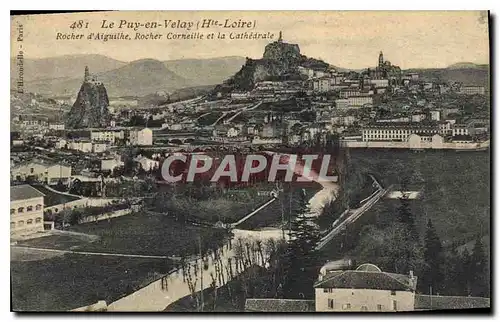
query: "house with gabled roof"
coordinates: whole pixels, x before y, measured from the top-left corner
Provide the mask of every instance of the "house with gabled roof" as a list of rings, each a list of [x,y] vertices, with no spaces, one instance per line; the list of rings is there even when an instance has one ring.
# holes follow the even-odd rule
[[[324,271],[319,275],[318,280],[314,285],[315,293],[316,311],[388,311],[414,311],[415,293],[417,278],[412,271],[407,275],[383,272],[380,268],[372,264],[364,264],[353,270],[344,270]]]

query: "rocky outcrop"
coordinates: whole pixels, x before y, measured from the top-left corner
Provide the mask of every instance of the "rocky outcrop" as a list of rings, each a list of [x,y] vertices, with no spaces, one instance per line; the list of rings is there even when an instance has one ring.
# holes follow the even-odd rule
[[[101,82],[85,81],[82,85],[75,101],[68,115],[67,114],[66,124],[68,128],[104,127],[108,125],[110,120],[110,116],[108,108],[109,104],[109,100],[105,86]]]
[[[266,45],[262,59],[253,59],[247,58],[245,65],[231,78],[222,85],[216,87],[214,92],[220,92],[225,93],[234,90],[238,90],[247,91],[252,89],[257,82],[266,80],[277,79],[297,79],[301,77],[298,71],[299,66],[317,69],[327,69],[329,65],[323,61],[310,58],[300,54],[300,50],[299,45],[286,43],[279,40]]]

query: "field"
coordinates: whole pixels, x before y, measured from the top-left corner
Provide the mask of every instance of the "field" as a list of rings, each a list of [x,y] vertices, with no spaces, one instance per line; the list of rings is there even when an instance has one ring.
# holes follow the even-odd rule
[[[197,246],[198,237],[202,238],[202,244],[204,248],[215,247],[220,244],[226,235],[225,231],[218,229],[197,227],[190,225],[184,225],[175,221],[174,219],[161,215],[139,214],[134,214],[112,219],[112,220],[73,226],[70,229],[77,232],[91,235],[95,235],[99,237],[98,241],[83,244],[74,249],[89,251],[112,252],[130,254],[169,256],[184,254],[192,254],[198,251]]]
[[[13,310],[66,310],[94,303],[99,300],[111,301],[131,292],[164,274],[173,267],[171,260],[165,259],[103,256],[75,254],[55,255],[51,253],[44,257],[45,252],[39,251],[34,255],[18,254],[11,258],[11,270],[13,305]],[[24,241],[18,245],[46,248],[53,248],[66,250],[141,255],[157,255],[161,256],[188,255],[198,252],[198,237],[201,237],[202,248],[206,249],[219,246],[227,235],[225,230],[184,225],[162,215],[135,214],[97,223],[86,224],[71,227],[71,230],[99,237],[94,239],[77,236],[65,236],[55,235]],[[19,249],[14,250],[19,253]]]
[[[27,261],[11,261],[11,275],[12,307],[13,311],[64,311],[95,303],[99,300],[105,300],[109,303],[124,295],[128,294],[152,281],[160,274],[166,273],[171,266],[171,262],[167,260],[155,259],[91,256],[68,254],[63,256],[58,256],[41,260]]]

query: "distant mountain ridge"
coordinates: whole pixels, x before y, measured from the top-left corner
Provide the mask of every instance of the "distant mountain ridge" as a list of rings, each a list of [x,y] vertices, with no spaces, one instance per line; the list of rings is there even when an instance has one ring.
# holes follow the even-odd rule
[[[241,57],[235,56],[205,59],[188,59],[161,61],[153,59],[142,59],[130,62],[123,62],[101,55],[68,55],[41,59],[25,59],[23,64],[24,72],[24,83],[26,91],[55,96],[61,96],[76,95],[80,87],[85,66],[104,83],[110,97],[123,96],[141,96],[160,91],[170,92],[187,87],[214,85],[218,84],[232,75],[241,67],[245,59]],[[11,84],[14,84],[17,67],[15,59],[11,58]]]
[[[299,54],[295,57],[294,50],[288,51],[286,59],[277,64],[275,59],[268,59],[283,48],[270,46],[268,50],[268,58],[247,61],[244,57],[232,56],[203,59],[181,59],[162,61],[151,59],[142,59],[130,62],[121,61],[103,55],[93,54],[69,55],[38,59],[25,58],[23,63],[25,91],[54,96],[73,96],[77,94],[82,81],[84,67],[88,66],[92,74],[97,75],[100,80],[104,82],[110,97],[125,96],[139,96],[146,95],[159,91],[172,92],[183,88],[212,85],[217,85],[236,76],[237,80],[245,82],[256,76],[248,85],[267,73],[280,75],[290,70],[288,64],[282,64],[289,60],[294,66],[299,60],[301,65],[310,63],[315,64],[327,64],[321,61],[309,58]],[[431,79],[459,81],[465,83],[488,83],[489,65],[466,62],[460,62],[451,65],[446,68],[410,69],[406,71],[416,71]],[[15,85],[15,77],[17,68],[15,58],[11,58],[11,85]],[[331,66],[340,71],[360,71],[358,70]],[[241,70],[246,63],[250,63],[245,70]]]
[[[449,69],[478,69],[489,68],[489,65],[487,64],[478,64],[470,62],[459,62],[446,67]]]

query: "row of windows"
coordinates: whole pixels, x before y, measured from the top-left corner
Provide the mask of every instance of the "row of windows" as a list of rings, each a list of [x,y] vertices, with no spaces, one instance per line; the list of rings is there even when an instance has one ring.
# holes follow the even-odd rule
[[[25,207],[21,207],[17,208],[17,213],[24,213],[26,208],[26,212],[30,212],[33,211],[33,206],[32,206]],[[42,205],[41,204],[37,204],[35,207],[35,211],[36,209],[37,211],[42,209]],[[15,208],[11,208],[10,210],[10,214],[14,214],[16,213],[16,209]]]
[[[405,138],[409,136],[406,134],[393,134],[389,135],[375,134],[370,134],[366,135],[366,134],[362,136],[364,137],[371,138],[383,138],[387,137],[392,138]]]
[[[391,130],[381,129],[379,130],[365,129],[364,128],[363,133],[374,134],[386,134],[390,133],[395,134],[406,134],[418,132],[429,133],[436,133],[439,131],[436,129],[421,129],[415,130],[417,129],[405,130]]]
[[[328,299],[328,308],[330,309],[334,309],[335,307],[335,303],[334,299]],[[350,310],[351,308],[351,304],[349,303],[345,303],[343,304],[342,305],[342,310]],[[392,300],[392,310],[397,311],[397,302],[396,300]],[[381,304],[377,304],[377,311],[382,311],[384,310],[384,306]],[[364,305],[362,306],[361,307],[361,311],[368,311],[368,307]]]
[[[25,221],[21,220],[17,222],[17,226],[19,227],[24,226]],[[37,217],[35,220],[35,224],[36,222],[37,224],[42,222],[42,218],[41,217]],[[27,225],[29,225],[33,224],[33,219],[28,219],[26,222]],[[11,222],[10,225],[11,228],[15,228],[16,226],[16,222]]]

